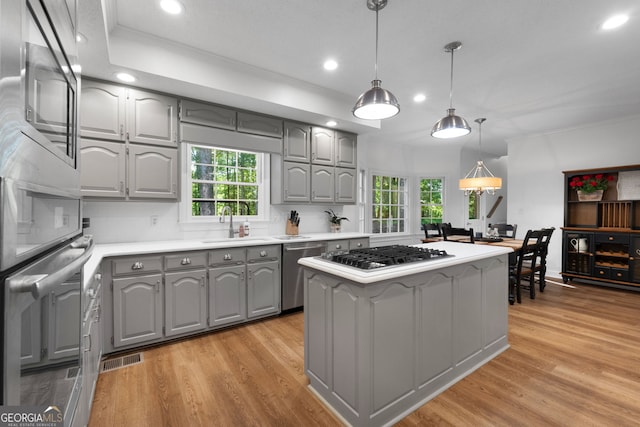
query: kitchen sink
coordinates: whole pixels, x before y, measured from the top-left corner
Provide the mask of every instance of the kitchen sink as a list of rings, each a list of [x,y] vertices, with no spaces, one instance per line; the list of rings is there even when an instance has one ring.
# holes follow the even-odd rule
[[[296,235],[285,235],[281,236],[276,236],[272,237],[275,239],[282,240],[291,240],[306,239],[310,238],[310,236]]]

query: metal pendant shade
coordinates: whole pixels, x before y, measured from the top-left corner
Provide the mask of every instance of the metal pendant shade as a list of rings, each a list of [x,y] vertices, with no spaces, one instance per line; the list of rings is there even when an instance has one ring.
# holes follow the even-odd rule
[[[464,191],[466,196],[472,192],[480,195],[486,192],[489,194],[495,194],[495,190],[502,188],[502,179],[494,176],[484,164],[482,160],[478,160],[476,166],[474,166],[464,178],[459,180],[459,189]],[[483,118],[479,118],[475,120],[479,125],[479,151],[481,148],[481,131],[482,123],[487,119]]]
[[[450,105],[448,110],[448,114],[434,125],[431,132],[431,136],[438,138],[452,138],[470,134],[471,128],[465,119],[459,116],[455,115],[455,110],[452,105],[453,85],[453,57],[454,51],[459,49],[462,45],[462,43],[458,41],[449,43],[445,47],[445,51],[451,53]]]
[[[400,110],[399,104],[395,96],[389,91],[381,87],[381,82],[378,78],[377,72],[378,66],[378,11],[386,6],[388,0],[367,0],[367,7],[376,12],[376,40],[375,79],[371,82],[373,87],[360,95],[352,111],[354,116],[361,119],[374,120],[386,119],[395,116]]]

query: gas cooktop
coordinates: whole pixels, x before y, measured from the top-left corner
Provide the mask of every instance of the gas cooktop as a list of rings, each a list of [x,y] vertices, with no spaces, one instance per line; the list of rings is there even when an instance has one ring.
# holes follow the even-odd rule
[[[454,256],[443,250],[401,245],[390,245],[390,246],[356,249],[348,251],[336,252],[329,252],[322,255],[322,257],[330,261],[366,270],[379,268],[396,266],[409,263],[418,262],[422,262]]]

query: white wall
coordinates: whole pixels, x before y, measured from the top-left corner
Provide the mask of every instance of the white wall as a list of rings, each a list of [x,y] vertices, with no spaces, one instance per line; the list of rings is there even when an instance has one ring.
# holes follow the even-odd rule
[[[417,179],[421,177],[445,177],[445,202],[444,221],[456,224],[463,224],[465,199],[463,193],[458,190],[458,181],[460,177],[460,149],[457,145],[443,143],[442,147],[399,146],[392,141],[374,141],[369,135],[358,138],[358,163],[360,169],[365,169],[368,173],[375,172],[393,175],[406,176],[410,178],[410,191],[417,193]],[[371,242],[384,242],[384,244],[414,244],[419,243],[418,238],[425,236],[420,230],[419,207],[416,203],[410,207],[409,218],[409,229],[407,235],[388,238],[373,237]]]
[[[568,170],[640,164],[640,144],[638,140],[638,130],[640,126],[640,116],[632,116],[620,120],[597,123],[581,128],[562,131],[556,133],[518,138],[508,141],[508,222],[518,224],[518,233],[522,238],[527,229],[554,226],[556,230],[551,241],[548,262],[548,274],[558,276],[561,269],[561,229],[564,218],[564,178],[563,171]]]

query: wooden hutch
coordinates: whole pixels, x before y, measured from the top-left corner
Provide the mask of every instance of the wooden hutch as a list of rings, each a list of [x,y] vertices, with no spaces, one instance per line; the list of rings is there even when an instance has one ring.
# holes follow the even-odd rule
[[[562,265],[563,269],[561,273],[565,283],[572,279],[580,279],[592,283],[640,290],[640,165],[564,171],[565,181],[565,209],[563,233]],[[611,179],[600,201],[580,201],[576,190],[570,184],[575,177],[593,176],[600,174]]]

